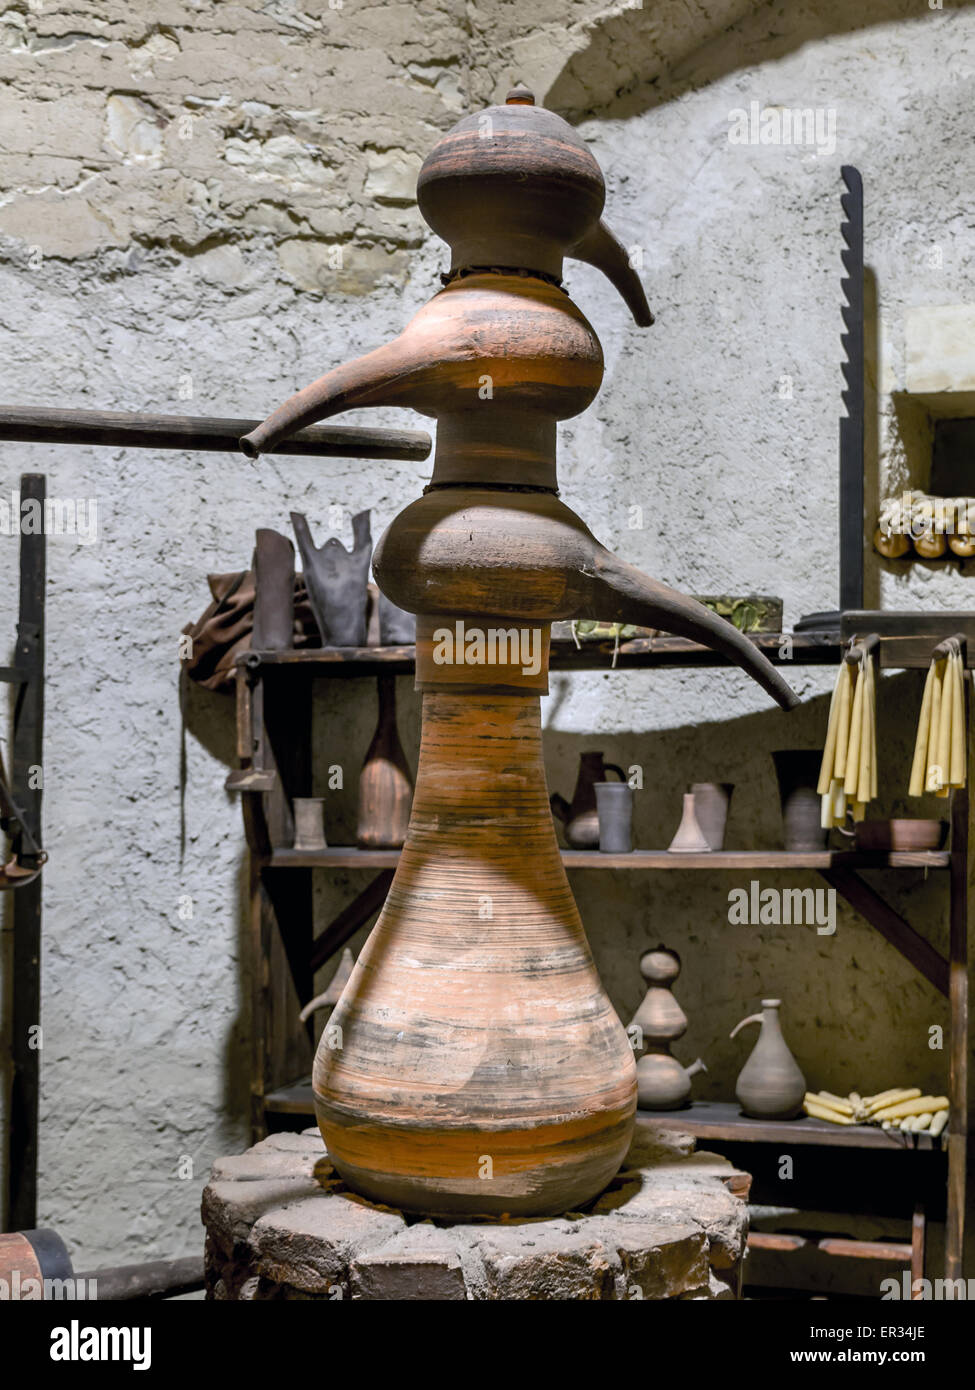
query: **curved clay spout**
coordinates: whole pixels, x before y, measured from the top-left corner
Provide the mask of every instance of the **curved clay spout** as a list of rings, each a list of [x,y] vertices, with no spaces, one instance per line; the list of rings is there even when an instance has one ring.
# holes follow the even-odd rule
[[[762,652],[733,625],[697,601],[648,576],[605,549],[575,513],[550,493],[507,493],[460,487],[433,490],[400,512],[379,541],[372,561],[378,585],[394,603],[410,612],[471,619],[478,615],[532,623],[588,619],[628,623],[662,630],[691,639],[717,651],[745,670],[787,710],[800,700]],[[504,551],[499,551],[498,537],[505,537]]]
[[[594,572],[584,577],[584,600],[576,617],[614,621],[655,628],[698,642],[724,655],[747,671],[786,710],[800,704],[800,699],[776,669],[748,638],[729,622],[697,601],[651,578],[594,542]]]
[[[600,220],[568,253],[571,258],[591,264],[602,272],[616,288],[628,306],[637,325],[641,327],[651,326],[654,322],[654,317],[650,309],[642,282],[630,262],[629,256],[622,244],[604,221]]]
[[[271,450],[288,436],[309,425],[343,410],[361,406],[396,404],[412,381],[410,368],[417,365],[405,348],[401,335],[391,342],[333,370],[293,395],[257,427],[239,441],[242,452],[251,459]]]
[[[584,315],[564,292],[537,278],[483,273],[452,282],[423,307],[396,338],[373,351],[336,368],[291,397],[239,443],[244,453],[252,458],[270,450],[299,429],[347,409],[365,406],[404,405],[441,420],[462,417],[462,424],[447,433],[455,450],[464,437],[474,439],[506,419],[509,442],[532,438],[533,421],[549,422],[550,486],[555,486],[555,422],[578,414],[590,404],[602,381],[603,361],[598,339]],[[445,443],[438,432],[438,461],[442,461]],[[503,429],[494,449],[503,448]]]
[[[757,1023],[762,1024],[764,1020],[763,1013],[758,1013],[741,1020],[735,1027],[729,1035],[729,1038],[734,1038],[741,1029],[748,1025]]]

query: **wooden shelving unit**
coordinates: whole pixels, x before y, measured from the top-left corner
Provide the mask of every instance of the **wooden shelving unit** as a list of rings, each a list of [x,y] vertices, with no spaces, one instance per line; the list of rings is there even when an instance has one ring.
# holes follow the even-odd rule
[[[382,673],[411,674],[415,665],[412,647],[247,652],[237,664],[239,768],[228,777],[228,787],[241,793],[249,848],[254,1037],[251,1125],[257,1139],[269,1126],[314,1115],[309,1078],[313,1054],[311,1023],[300,1025],[297,1014],[313,994],[313,975],[382,907],[400,852],[336,846],[313,854],[293,850],[292,798],[310,794],[310,723],[312,683],[315,679],[374,677]],[[565,850],[562,859],[569,872],[702,872],[805,871],[819,874],[949,999],[951,1024],[946,1277],[960,1278],[965,1206],[968,1118],[968,881],[969,797],[961,791],[951,799],[949,848],[921,853],[734,851],[683,854],[643,849],[624,855]],[[899,1145],[884,1132],[865,1127],[837,1128],[806,1119],[772,1127],[740,1116],[735,1105],[696,1105],[671,1117],[674,1126],[708,1138],[893,1149]],[[720,667],[728,663],[713,651],[683,639],[652,636],[623,642],[615,653],[611,642],[552,641],[552,671],[659,669],[669,667]],[[861,875],[862,870],[939,872],[945,876],[950,906],[950,951],[945,959]],[[758,634],[753,639],[777,665],[838,664],[844,649],[837,633]],[[311,912],[313,872],[340,869],[364,870],[370,880],[360,894],[315,938]],[[959,629],[958,614],[949,614],[919,637],[894,632],[880,636],[879,665],[898,669],[927,667],[933,644]]]
[[[846,868],[891,868],[942,869],[949,867],[951,856],[948,850],[881,853],[830,851],[804,853],[769,851],[675,852],[663,850],[610,854],[601,852],[563,849],[560,856],[566,869],[647,871],[652,870],[736,870],[771,869],[782,870]],[[280,849],[271,852],[270,866],[276,868],[394,868],[399,860],[400,850],[363,850],[353,846],[337,846],[314,852]]]

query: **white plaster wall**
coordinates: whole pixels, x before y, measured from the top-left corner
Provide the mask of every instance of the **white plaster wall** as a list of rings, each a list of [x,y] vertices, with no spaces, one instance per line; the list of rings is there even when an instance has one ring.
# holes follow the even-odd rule
[[[628,244],[640,244],[656,327],[639,332],[595,271],[570,266],[568,286],[601,335],[608,362],[603,392],[587,416],[563,429],[562,492],[605,542],[651,573],[692,592],[759,590],[785,597],[787,621],[836,603],[836,434],[839,403],[839,164],[856,163],[866,182],[868,255],[880,297],[879,466],[901,466],[886,396],[904,385],[906,309],[975,301],[968,201],[975,23],[967,7],[934,13],[920,3],[676,7],[366,5],[105,5],[97,18],[53,0],[40,14],[15,4],[0,19],[6,37],[0,329],[4,397],[12,402],[257,416],[328,367],[387,338],[436,290],[443,249],[425,234],[408,193],[419,157],[458,114],[522,80],[578,119],[608,177],[607,217]],[[292,508],[325,527],[330,504],[373,509],[374,535],[427,479],[424,466],[3,446],[0,496],[29,468],[47,472],[50,495],[98,498],[98,544],[50,538],[45,913],[40,1224],[58,1226],[83,1265],[175,1255],[199,1248],[198,1195],[209,1161],[246,1143],[247,987],[242,962],[244,855],[239,809],[222,788],[233,749],[232,702],[191,691],[183,729],[177,689],[177,633],[206,603],[205,573],[245,563],[257,525],[287,530]],[[638,955],[662,937],[685,957],[678,995],[691,1021],[679,1054],[709,1062],[696,1094],[728,1095],[748,1045],[726,1034],[767,993],[783,997],[786,1032],[813,1086],[871,1089],[907,1079],[942,1088],[944,1056],[926,1049],[928,1025],[946,1021],[941,999],[863,923],[844,913],[836,936],[727,925],[727,894],[736,876],[577,875],[573,881],[605,982],[625,1019],[641,998]],[[647,769],[637,813],[638,844],[668,843],[685,783],[710,778],[736,781],[729,845],[776,846],[779,826],[769,749],[820,742],[830,674],[799,668],[793,682],[810,703],[788,718],[737,672],[556,676],[544,708],[550,785],[568,795],[582,748]],[[751,102],[837,110],[836,151],[729,145],[728,112]],[[915,676],[881,682],[884,808],[900,810],[919,689]],[[372,732],[367,687],[337,682],[318,709],[317,756],[356,764]],[[966,604],[966,576],[916,567],[905,582],[871,567],[871,585],[887,606]],[[939,886],[910,877],[884,888],[940,947],[946,930]],[[353,873],[319,884],[319,912],[332,914],[364,885]],[[400,680],[402,741],[415,757],[416,702]],[[13,641],[14,585],[0,594],[0,620]],[[353,803],[348,793],[331,838],[352,832]],[[15,574],[16,539],[0,536],[8,576]],[[629,505],[644,506],[645,529],[628,530]],[[402,411],[348,419],[416,423]],[[923,251],[943,246],[943,269],[928,270]],[[193,920],[179,918],[182,894],[193,897]],[[781,375],[794,380],[793,399],[778,396]]]

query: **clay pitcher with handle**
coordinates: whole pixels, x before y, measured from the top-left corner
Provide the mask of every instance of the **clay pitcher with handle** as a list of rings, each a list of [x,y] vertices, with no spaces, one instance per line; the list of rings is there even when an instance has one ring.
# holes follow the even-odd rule
[[[600,841],[598,811],[595,789],[596,783],[608,780],[606,774],[613,771],[624,783],[627,776],[619,766],[604,762],[602,752],[582,752],[577,780],[571,804],[557,793],[552,794],[550,801],[553,813],[563,824],[566,843],[573,849],[598,849]]]
[[[733,1038],[746,1025],[760,1023],[761,1030],[756,1044],[736,1081],[736,1095],[745,1115],[765,1119],[791,1119],[798,1116],[806,1090],[806,1081],[783,1037],[779,1015],[780,999],[764,999],[762,1003],[762,1011],[741,1021],[729,1036]]]

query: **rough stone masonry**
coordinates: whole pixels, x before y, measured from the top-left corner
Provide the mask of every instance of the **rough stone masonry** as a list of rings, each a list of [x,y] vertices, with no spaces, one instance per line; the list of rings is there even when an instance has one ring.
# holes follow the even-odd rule
[[[748,1208],[730,1189],[747,1193],[748,1178],[715,1154],[693,1152],[694,1140],[666,1129],[639,1129],[618,1177],[587,1210],[549,1219],[470,1222],[422,1221],[356,1196],[343,1184],[330,1164],[317,1128],[299,1134],[275,1133],[241,1155],[217,1160],[203,1196],[208,1297],[220,1300],[527,1300],[728,1299],[738,1297]]]

